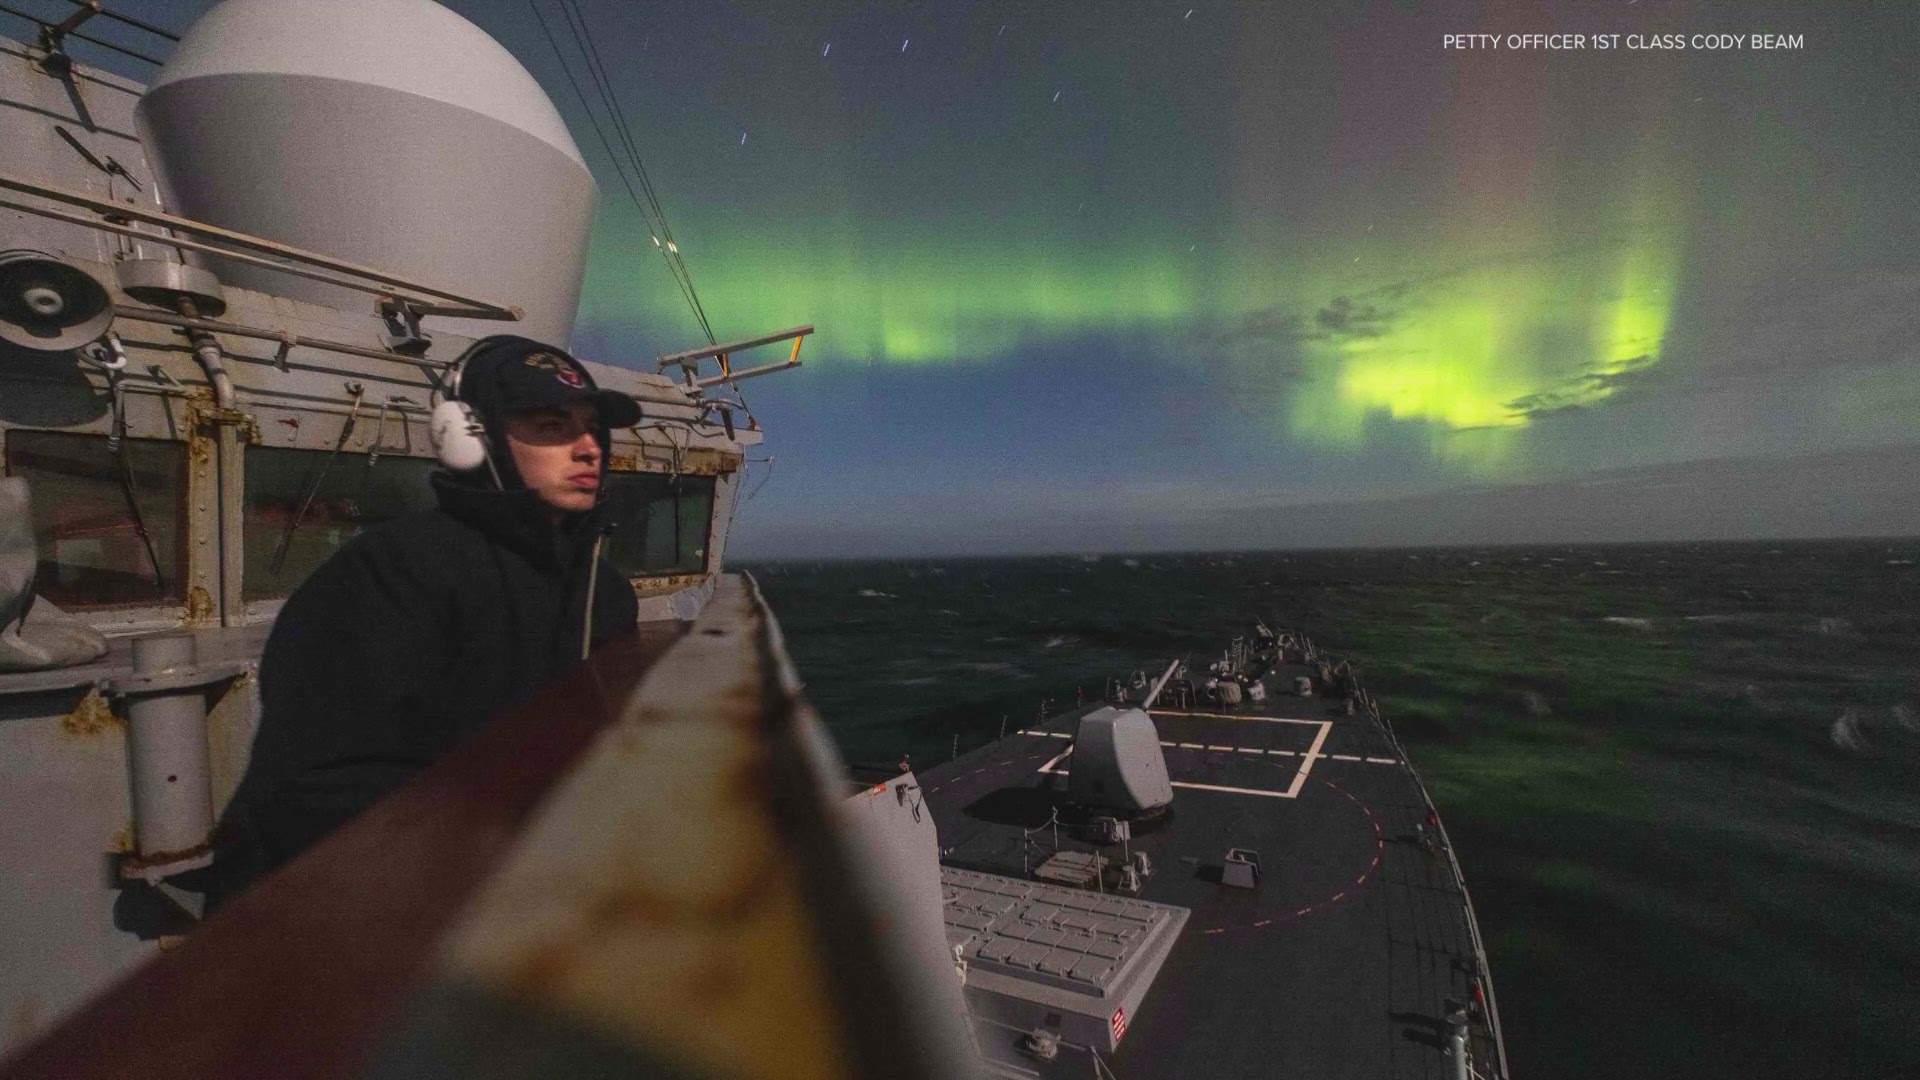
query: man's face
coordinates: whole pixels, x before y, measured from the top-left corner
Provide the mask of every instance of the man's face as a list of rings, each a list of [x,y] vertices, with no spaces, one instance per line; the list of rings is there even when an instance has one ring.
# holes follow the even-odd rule
[[[515,465],[527,488],[553,509],[565,512],[581,512],[594,508],[601,480],[600,419],[592,403],[571,401],[567,406],[517,411],[506,415],[506,435]]]

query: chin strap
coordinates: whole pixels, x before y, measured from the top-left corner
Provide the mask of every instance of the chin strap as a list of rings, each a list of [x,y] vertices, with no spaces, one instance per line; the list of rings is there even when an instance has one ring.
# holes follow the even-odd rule
[[[593,611],[597,581],[597,574],[601,551],[605,536],[604,531],[596,539],[592,552],[587,587],[580,659],[587,659],[591,651],[592,635]]]

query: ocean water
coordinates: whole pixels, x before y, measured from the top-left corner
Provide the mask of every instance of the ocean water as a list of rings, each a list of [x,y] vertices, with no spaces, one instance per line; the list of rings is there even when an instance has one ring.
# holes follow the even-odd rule
[[[749,565],[778,615],[808,692],[850,759],[935,764],[1040,714],[1100,693],[1104,680],[1185,653],[1208,657],[1257,619],[1305,631],[1327,650],[1353,658],[1428,781],[1458,847],[1487,941],[1514,1073],[1520,1077],[1920,1075],[1920,539],[774,563]]]

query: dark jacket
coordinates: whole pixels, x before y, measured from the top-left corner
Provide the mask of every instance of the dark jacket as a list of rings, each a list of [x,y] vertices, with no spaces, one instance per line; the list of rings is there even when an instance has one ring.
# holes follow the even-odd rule
[[[605,531],[597,511],[558,529],[533,492],[472,487],[443,472],[433,476],[439,508],[377,526],[351,539],[291,595],[277,618],[261,663],[262,712],[249,769],[227,819],[229,879],[219,891],[230,894],[355,816],[416,772],[434,762],[487,720],[527,698],[581,656],[586,600],[596,539]],[[596,645],[635,628],[636,597],[624,577],[602,557],[593,587],[592,639]]]

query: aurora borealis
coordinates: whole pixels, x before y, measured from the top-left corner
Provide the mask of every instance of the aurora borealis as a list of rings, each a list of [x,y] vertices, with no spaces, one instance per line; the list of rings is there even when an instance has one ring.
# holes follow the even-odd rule
[[[1809,513],[1791,492],[1920,442],[1920,380],[1913,346],[1919,286],[1913,21],[1890,6],[1850,11],[1818,3],[1558,2],[1262,4],[1217,2],[594,2],[582,3],[715,330],[723,339],[813,322],[802,369],[742,386],[776,463],[755,462],[736,535],[745,555],[889,554],[1883,533],[1920,529],[1914,491],[1869,482],[1847,513]],[[574,345],[583,356],[638,365],[701,339],[524,2],[452,0],[546,84],[601,179],[603,207]],[[1633,34],[1609,48],[1447,47],[1447,34]],[[1689,47],[1691,34],[1802,34],[1798,48]],[[1737,474],[1749,487],[1702,501],[1684,492]],[[150,17],[181,26],[201,4],[151,5]]]

